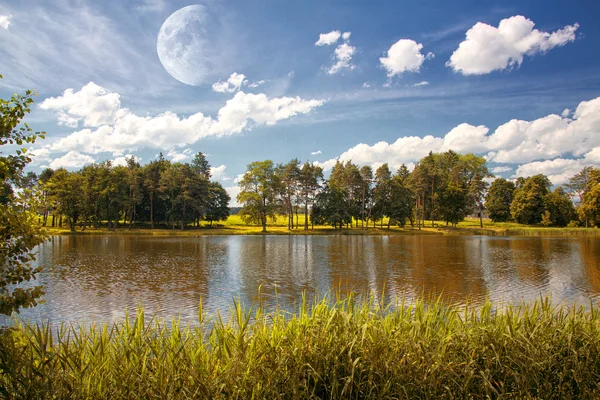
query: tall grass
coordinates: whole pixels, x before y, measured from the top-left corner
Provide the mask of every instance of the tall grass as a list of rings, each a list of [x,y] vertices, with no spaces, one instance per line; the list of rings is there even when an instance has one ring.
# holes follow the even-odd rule
[[[0,392],[5,398],[82,398],[105,399],[135,398],[152,399],[185,398],[295,399],[302,398],[424,398],[598,398],[600,394],[600,316],[598,307],[582,308],[554,307],[548,299],[497,310],[489,302],[477,308],[448,306],[439,301],[399,302],[394,308],[384,307],[373,301],[361,301],[352,296],[333,303],[324,299],[310,307],[305,299],[295,314],[282,311],[266,313],[260,308],[252,310],[234,302],[230,318],[225,320],[218,316],[208,321],[200,308],[198,326],[183,326],[177,321],[147,320],[142,310],[133,318],[108,326],[79,327],[20,324],[2,336],[0,352]]]

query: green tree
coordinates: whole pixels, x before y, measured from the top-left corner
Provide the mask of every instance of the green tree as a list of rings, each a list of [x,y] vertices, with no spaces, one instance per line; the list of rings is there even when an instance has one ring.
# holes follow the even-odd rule
[[[575,209],[569,196],[562,187],[557,187],[553,192],[547,195],[546,202],[546,208],[549,213],[551,225],[555,226],[564,227],[568,225],[571,220],[575,219],[576,215]]]
[[[578,173],[569,179],[569,183],[564,185],[569,189],[571,193],[575,194],[578,198],[579,208],[583,205],[585,193],[586,193],[588,188],[588,184],[590,180],[590,174],[596,169],[590,166],[586,166]],[[584,210],[578,210],[578,213],[583,217],[582,219],[585,224],[585,228],[589,226],[589,220]]]
[[[323,169],[316,165],[306,162],[301,168],[299,176],[299,193],[303,203],[305,220],[304,226],[304,230],[308,230],[309,218],[309,205],[313,206],[318,192],[321,187],[321,182],[323,179]]]
[[[600,226],[600,170],[595,168],[589,171],[589,172],[585,190],[582,196],[583,200],[578,210],[579,217],[587,223],[592,222],[596,227]]]
[[[511,205],[513,201],[513,194],[515,190],[515,186],[514,183],[503,178],[499,178],[493,181],[485,197],[485,206],[492,221],[495,222],[505,222],[511,219]]]
[[[392,192],[392,175],[387,163],[383,163],[375,172],[375,185],[373,189],[374,208],[375,215],[379,217],[382,228],[383,226],[383,220],[386,215],[388,215],[391,208]]]
[[[227,192],[219,182],[209,182],[209,188],[208,201],[206,210],[205,219],[210,222],[210,226],[212,226],[213,221],[224,221],[230,216],[229,207],[229,202],[231,199]]]
[[[266,225],[268,217],[275,220],[277,207],[277,194],[279,190],[280,183],[273,164],[271,160],[264,161],[257,161],[248,165],[245,173],[239,184],[241,190],[237,197],[238,202],[243,205],[240,215],[246,223],[260,223],[262,227],[262,233],[267,231]]]
[[[30,111],[34,93],[28,90],[25,95],[15,95],[9,100],[0,99],[0,157],[0,178],[2,182],[0,191],[0,314],[8,315],[21,309],[37,305],[37,301],[44,294],[41,285],[25,289],[14,285],[34,279],[40,268],[32,268],[31,263],[36,260],[31,251],[46,238],[41,227],[37,222],[36,210],[38,206],[35,200],[37,196],[31,188],[23,189],[23,170],[31,160],[24,148],[20,148],[13,154],[6,155],[5,146],[31,144],[38,138],[43,138],[45,134],[41,132],[34,132],[26,123],[21,124],[23,119]]]
[[[531,225],[540,223],[546,209],[545,199],[548,194],[551,183],[545,175],[540,174],[526,178],[522,187],[516,189],[511,207],[511,216],[517,222]]]
[[[317,195],[315,204],[311,210],[311,220],[313,224],[328,224],[334,227],[334,229],[341,228],[345,225],[351,224],[352,216],[348,210],[347,203],[346,193],[338,187],[331,187],[328,182],[322,191]]]
[[[388,224],[388,228],[392,220],[395,220],[399,226],[404,227],[407,219],[411,221],[412,225],[412,219],[414,200],[414,196],[409,185],[409,178],[410,174],[407,167],[403,164],[392,178],[391,183],[391,195],[390,208],[388,213],[390,217]]]
[[[361,186],[361,226],[364,227],[365,221],[368,229],[368,222],[370,218],[371,214],[372,207],[372,194],[373,172],[371,166],[364,166],[360,168]]]

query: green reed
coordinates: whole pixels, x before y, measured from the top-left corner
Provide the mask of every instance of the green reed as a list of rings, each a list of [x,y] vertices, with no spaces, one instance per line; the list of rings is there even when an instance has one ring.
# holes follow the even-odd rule
[[[391,307],[352,296],[332,302],[328,298],[311,304],[304,298],[297,312],[253,310],[234,302],[229,317],[207,318],[200,307],[198,325],[183,327],[177,319],[169,322],[146,318],[142,309],[132,318],[110,325],[85,327],[20,324],[4,333],[0,340],[0,396],[13,399],[26,398],[156,399],[183,398],[295,399],[412,398],[436,399],[451,398],[600,398],[600,319],[598,307],[556,307],[547,299],[496,310],[490,302],[477,306],[458,307],[422,299],[410,302],[400,299]]]

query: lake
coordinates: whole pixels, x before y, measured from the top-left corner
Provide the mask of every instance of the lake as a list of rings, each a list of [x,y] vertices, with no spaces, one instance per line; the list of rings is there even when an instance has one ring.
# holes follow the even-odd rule
[[[334,291],[368,293],[379,299],[389,300],[396,296],[442,295],[448,302],[462,304],[466,301],[479,302],[486,298],[504,302],[532,301],[541,296],[551,295],[555,302],[590,304],[600,296],[600,240],[592,237],[586,238],[453,236],[221,236],[178,237],[73,235],[53,237],[38,248],[38,263],[46,268],[37,281],[46,287],[45,304],[21,312],[22,317],[36,321],[98,323],[123,319],[125,313],[142,304],[147,314],[171,318],[178,314],[184,322],[195,322],[200,300],[207,312],[214,315],[217,310],[226,313],[234,298],[248,305],[260,299],[268,307],[294,308],[304,291],[312,298]]]

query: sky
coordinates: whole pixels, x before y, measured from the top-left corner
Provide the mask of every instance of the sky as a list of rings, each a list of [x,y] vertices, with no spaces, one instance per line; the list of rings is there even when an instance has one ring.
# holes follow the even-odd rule
[[[386,162],[394,169],[405,163],[410,167],[429,152],[452,150],[484,156],[493,174],[508,178],[544,173],[558,186],[587,165],[600,166],[600,40],[600,2],[583,0],[567,3],[555,1],[311,1],[284,2],[276,0],[192,2],[175,0],[11,1],[0,3],[0,98],[31,89],[37,90],[36,103],[26,121],[34,130],[48,133],[31,148],[33,170],[64,167],[74,171],[89,163],[109,160],[121,165],[129,155],[146,164],[161,154],[175,162],[187,162],[201,150],[212,164],[213,179],[220,181],[234,198],[239,191],[236,181],[252,161],[270,159],[279,164],[295,158],[320,164],[328,172],[338,159],[376,167]]]

